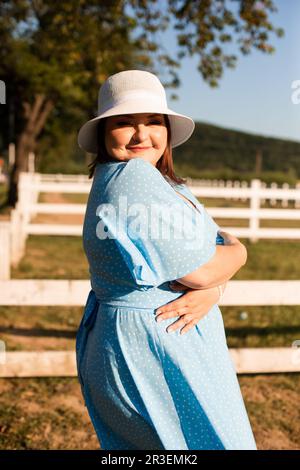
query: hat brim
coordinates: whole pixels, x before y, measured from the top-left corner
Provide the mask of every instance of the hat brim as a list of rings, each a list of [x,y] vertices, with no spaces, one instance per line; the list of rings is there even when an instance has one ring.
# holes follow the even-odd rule
[[[77,139],[79,147],[89,153],[97,154],[97,125],[99,120],[106,117],[124,114],[141,113],[156,113],[167,114],[169,118],[171,130],[171,147],[173,148],[179,146],[190,138],[195,128],[195,124],[192,118],[174,111],[168,108],[164,108],[163,110],[158,110],[157,106],[143,106],[143,111],[141,111],[141,106],[140,101],[136,103],[123,103],[107,111],[83,124],[79,130]]]

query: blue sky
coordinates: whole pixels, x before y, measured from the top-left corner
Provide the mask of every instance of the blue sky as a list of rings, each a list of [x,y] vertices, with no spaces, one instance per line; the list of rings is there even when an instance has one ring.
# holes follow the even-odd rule
[[[177,70],[181,81],[181,86],[175,90],[179,98],[175,101],[170,99],[173,90],[166,89],[169,107],[180,113],[187,114],[195,120],[237,130],[273,137],[281,137],[300,142],[300,105],[293,104],[291,100],[292,91],[291,86],[293,80],[300,80],[300,0],[273,0],[279,11],[270,16],[273,24],[278,27],[283,27],[285,31],[285,36],[281,38],[271,35],[269,41],[276,49],[275,54],[265,54],[255,50],[246,56],[239,54],[236,69],[225,69],[219,88],[211,88],[205,83],[197,69],[197,57],[185,58],[181,61],[181,68]],[[175,37],[176,31],[170,29],[166,32],[160,34],[166,48],[172,57],[175,57],[176,47]],[[168,78],[160,76],[161,80]]]

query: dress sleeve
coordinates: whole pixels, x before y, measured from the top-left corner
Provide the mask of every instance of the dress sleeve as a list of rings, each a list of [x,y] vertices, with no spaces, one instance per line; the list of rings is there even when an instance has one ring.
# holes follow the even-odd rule
[[[97,236],[101,238],[109,237],[113,239],[127,267],[136,288],[143,290],[161,285],[166,282],[180,278],[192,272],[205,263],[214,255],[216,248],[216,231],[211,232],[211,227],[207,228],[207,211],[200,213],[193,208],[180,197],[155,166],[141,158],[135,158],[119,165],[119,169],[106,187],[104,197],[105,203],[100,205],[97,209],[97,215],[100,219],[97,225]]]
[[[206,210],[204,206],[202,204],[203,211],[206,213],[207,219],[210,224],[212,228],[212,229],[216,231],[216,236],[215,241],[216,245],[224,245],[224,238],[218,233],[221,228],[215,221],[212,217]]]

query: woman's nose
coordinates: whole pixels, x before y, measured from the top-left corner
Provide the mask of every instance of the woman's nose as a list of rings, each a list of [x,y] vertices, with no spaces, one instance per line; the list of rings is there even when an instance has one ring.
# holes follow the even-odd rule
[[[145,140],[145,136],[146,138],[148,134],[148,130],[146,125],[142,124],[140,125],[135,126],[135,132],[134,136],[141,140]]]

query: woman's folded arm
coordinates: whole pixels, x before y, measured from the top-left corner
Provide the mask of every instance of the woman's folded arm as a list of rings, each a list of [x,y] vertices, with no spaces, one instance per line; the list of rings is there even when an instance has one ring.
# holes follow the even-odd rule
[[[217,245],[215,255],[207,262],[194,271],[179,279],[177,281],[191,288],[198,289],[205,289],[217,286],[226,282],[247,262],[247,251],[245,246],[240,242],[238,241],[229,245]]]

